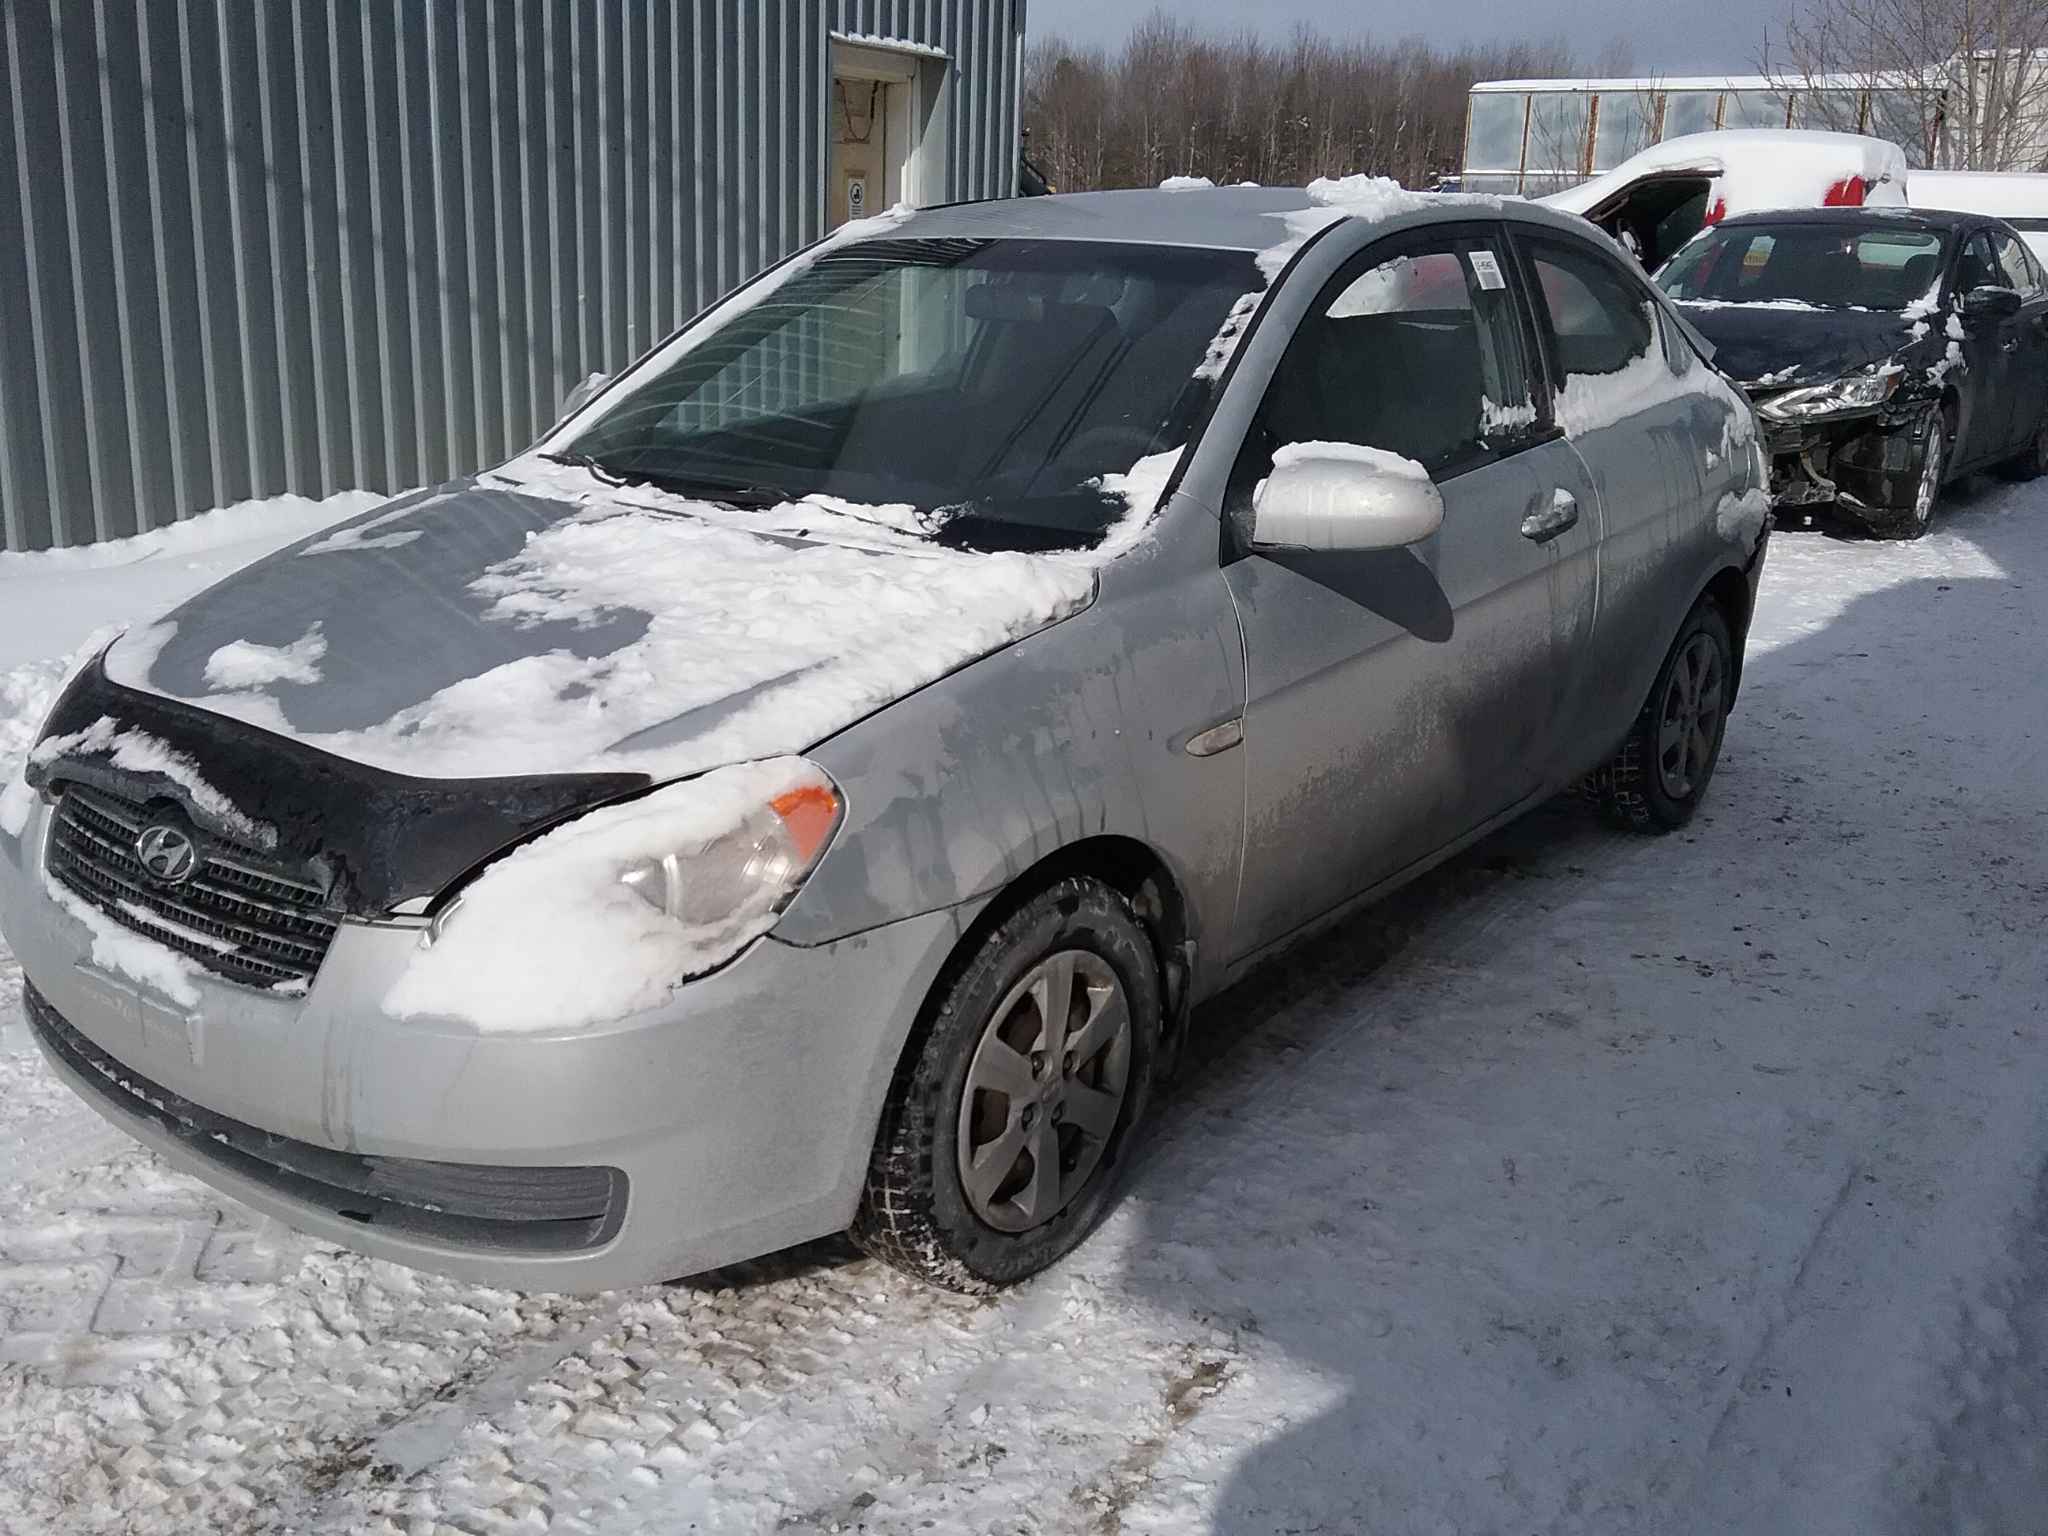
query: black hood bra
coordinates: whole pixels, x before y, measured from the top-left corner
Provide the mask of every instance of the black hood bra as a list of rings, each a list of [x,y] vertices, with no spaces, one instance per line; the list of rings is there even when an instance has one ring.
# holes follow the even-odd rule
[[[637,772],[430,780],[401,775],[339,757],[163,696],[125,688],[109,680],[97,658],[65,689],[46,724],[43,740],[81,735],[107,719],[119,733],[141,732],[187,760],[238,815],[275,834],[267,856],[327,891],[331,909],[359,918],[377,918],[408,902],[436,896],[478,864],[558,821],[647,787],[648,777]],[[32,755],[29,782],[49,795],[76,781],[140,804],[172,806],[203,835],[247,843],[246,831],[225,823],[209,800],[165,772],[116,765],[112,751],[86,745],[74,751]]]

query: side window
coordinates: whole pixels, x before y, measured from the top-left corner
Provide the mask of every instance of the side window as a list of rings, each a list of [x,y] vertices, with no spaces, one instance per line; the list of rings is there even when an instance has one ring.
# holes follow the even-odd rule
[[[2005,279],[1996,262],[1988,236],[1981,231],[1969,237],[1958,263],[1956,289],[1958,294],[1967,293],[1978,287],[2004,285]]]
[[[2018,291],[2026,299],[2031,300],[2040,296],[2040,290],[2024,248],[2015,237],[2001,233],[1992,238],[2004,284]]]
[[[1416,461],[1441,480],[1531,433],[1538,421],[1520,323],[1499,250],[1481,238],[1444,241],[1367,261],[1338,274],[1300,326],[1275,375],[1233,482],[1246,493],[1281,444],[1322,441],[1376,447]]]
[[[1571,376],[1616,374],[1646,356],[1659,341],[1653,302],[1632,278],[1594,252],[1560,242],[1537,239],[1529,241],[1530,262],[1548,317],[1559,388]]]

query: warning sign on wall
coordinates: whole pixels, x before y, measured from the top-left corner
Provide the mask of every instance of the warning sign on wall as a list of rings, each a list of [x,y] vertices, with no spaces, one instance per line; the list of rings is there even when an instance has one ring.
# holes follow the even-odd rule
[[[865,212],[866,182],[865,178],[860,176],[850,176],[847,181],[846,191],[847,199],[847,218],[852,219],[863,217]]]

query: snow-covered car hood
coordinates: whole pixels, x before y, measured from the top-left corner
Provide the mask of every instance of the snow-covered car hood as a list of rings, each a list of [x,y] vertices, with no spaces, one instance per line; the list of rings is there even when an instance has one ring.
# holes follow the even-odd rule
[[[105,659],[108,678],[388,772],[430,779],[627,771],[665,780],[732,761],[802,750],[896,698],[1086,605],[1095,587],[1091,558],[946,550],[843,509],[799,504],[759,514],[612,489],[586,477],[580,492],[558,475],[542,488],[472,481],[401,499],[249,567],[118,642]]]
[[[1791,387],[1826,382],[1887,359],[1918,342],[1928,329],[1899,312],[1828,309],[1789,303],[1680,303],[1677,310],[1713,344],[1716,365],[1746,386]]]

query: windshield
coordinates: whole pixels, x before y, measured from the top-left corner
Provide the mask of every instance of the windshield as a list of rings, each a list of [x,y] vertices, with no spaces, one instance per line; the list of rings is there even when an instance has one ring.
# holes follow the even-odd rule
[[[1017,240],[869,240],[829,251],[650,376],[561,453],[595,472],[745,506],[779,504],[815,494],[890,509],[890,523],[912,522],[937,541],[970,548],[1046,549],[1090,547],[1128,507],[1100,483],[1151,454],[1183,445],[1214,384],[1203,358],[1239,297],[1262,286],[1250,253],[1112,243]]]
[[[1928,294],[1943,271],[1944,239],[1938,234],[1916,229],[1843,227],[1837,224],[1725,225],[1683,247],[1656,279],[1667,294],[1679,302],[1786,303],[1827,308],[1902,309]]]

